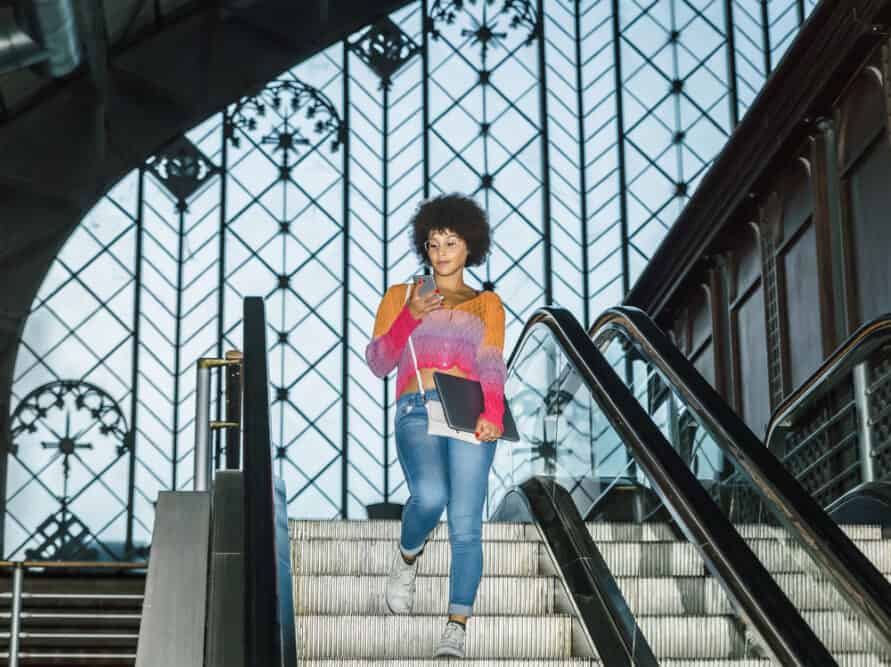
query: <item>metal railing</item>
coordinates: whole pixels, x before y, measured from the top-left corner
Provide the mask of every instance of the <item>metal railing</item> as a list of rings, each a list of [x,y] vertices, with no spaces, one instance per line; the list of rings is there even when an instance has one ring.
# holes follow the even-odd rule
[[[609,344],[612,336],[623,335],[643,358],[657,369],[737,467],[737,471],[750,481],[766,506],[828,576],[849,603],[867,619],[878,637],[887,646],[891,646],[891,585],[807,491],[795,479],[769,448],[763,444],[659,328],[643,311],[628,306],[606,310],[590,329],[591,338],[601,347]],[[847,346],[824,365],[822,377],[834,377],[849,364],[857,363],[854,350],[859,347],[866,353],[875,349],[891,329],[891,320],[881,325],[867,325],[855,335]],[[796,407],[817,390],[819,383],[808,383],[791,397],[783,414],[792,415]],[[871,350],[866,341],[873,341]]]
[[[843,478],[853,478],[856,482],[845,487],[878,481],[881,476],[876,470],[875,459],[891,445],[877,442],[874,426],[887,415],[882,411],[875,411],[872,399],[879,391],[891,385],[891,373],[886,372],[874,376],[871,361],[873,357],[881,348],[891,345],[891,315],[885,315],[861,326],[829,356],[817,370],[776,409],[768,426],[766,444],[771,451],[781,457],[797,478],[802,479],[815,467],[844,451],[852,449],[853,440],[857,441],[857,456],[848,458],[846,466],[836,471],[834,476],[822,482],[822,487],[813,490],[814,495],[821,496],[827,487],[838,485]],[[825,399],[828,403],[832,393],[843,385],[849,385],[850,394],[846,393],[844,399],[835,401],[824,412],[813,427],[789,447],[789,437],[803,417],[818,401]],[[850,425],[847,431],[827,439],[828,444],[819,452],[816,460],[808,456],[810,462],[807,467],[799,469],[792,465],[795,457],[813,447],[816,440],[827,436],[828,431],[844,421]],[[830,497],[829,502],[838,498]]]
[[[21,623],[23,611],[25,572],[31,570],[95,570],[118,571],[146,570],[148,566],[147,562],[121,562],[61,561],[0,561],[0,570],[12,570],[12,590],[9,595],[11,608],[9,630],[8,661],[9,667],[19,667],[21,654],[20,642],[21,636]]]
[[[218,466],[221,454],[219,446],[216,449],[216,456],[211,456],[210,435],[213,431],[226,430],[225,469],[239,469],[239,446],[242,417],[241,413],[242,391],[241,380],[243,356],[240,351],[234,350],[226,353],[225,358],[201,358],[196,363],[196,414],[193,491],[208,491],[212,484],[214,457]],[[211,421],[210,416],[211,401],[210,380],[210,373],[213,368],[226,368],[226,388],[225,419],[221,421]]]

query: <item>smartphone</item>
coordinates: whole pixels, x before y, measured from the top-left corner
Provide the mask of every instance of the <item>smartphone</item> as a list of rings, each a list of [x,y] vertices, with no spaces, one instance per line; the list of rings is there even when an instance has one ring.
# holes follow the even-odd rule
[[[422,297],[425,297],[434,291],[436,287],[433,276],[424,274],[418,274],[413,277],[413,281],[417,287],[417,294]]]

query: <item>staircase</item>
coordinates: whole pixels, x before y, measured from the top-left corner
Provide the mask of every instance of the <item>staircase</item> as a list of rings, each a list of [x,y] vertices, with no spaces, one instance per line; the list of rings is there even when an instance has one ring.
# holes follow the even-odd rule
[[[92,665],[98,667],[132,666],[135,662],[136,650],[145,582],[143,574],[109,576],[100,574],[96,576],[81,574],[67,576],[29,573],[24,576],[19,655],[19,664],[33,666],[57,666]],[[7,577],[0,582],[0,660],[8,660],[11,592],[11,580]]]
[[[308,667],[443,665],[451,661],[431,658],[445,620],[448,595],[449,547],[445,523],[436,528],[419,564],[415,609],[413,616],[387,616],[383,595],[387,570],[398,543],[398,521],[290,521],[299,661]],[[672,667],[684,665],[742,667],[770,664],[768,659],[748,634],[716,581],[707,575],[694,546],[679,540],[667,525],[601,523],[588,526],[661,665]],[[601,664],[589,652],[554,568],[534,526],[527,524],[483,523],[484,574],[467,637],[467,659],[452,663],[469,666],[561,666]],[[807,557],[777,540],[771,527],[743,525],[741,532],[843,667],[891,664],[877,657],[882,650],[871,636],[837,610],[841,602],[828,584],[816,585]],[[891,540],[883,539],[880,527],[856,526],[846,530],[885,575],[891,574]]]

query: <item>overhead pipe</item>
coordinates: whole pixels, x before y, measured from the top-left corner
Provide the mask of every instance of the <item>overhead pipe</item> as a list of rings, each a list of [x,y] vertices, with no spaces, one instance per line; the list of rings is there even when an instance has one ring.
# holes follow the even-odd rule
[[[53,77],[61,77],[70,73],[80,65],[82,57],[73,0],[23,0],[16,7],[13,19],[0,23],[0,74],[37,65],[42,74]]]

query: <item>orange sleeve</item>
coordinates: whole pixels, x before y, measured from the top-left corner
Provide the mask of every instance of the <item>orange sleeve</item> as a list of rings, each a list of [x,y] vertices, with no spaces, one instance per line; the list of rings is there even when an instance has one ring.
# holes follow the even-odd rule
[[[365,358],[372,372],[379,377],[384,377],[397,366],[408,338],[421,321],[414,318],[405,304],[407,285],[401,284],[393,286],[387,290],[378,308],[372,338],[365,350]]]
[[[387,333],[398,316],[404,305],[407,288],[406,284],[397,284],[389,288],[386,292],[378,307],[373,330],[372,339],[377,338]]]

